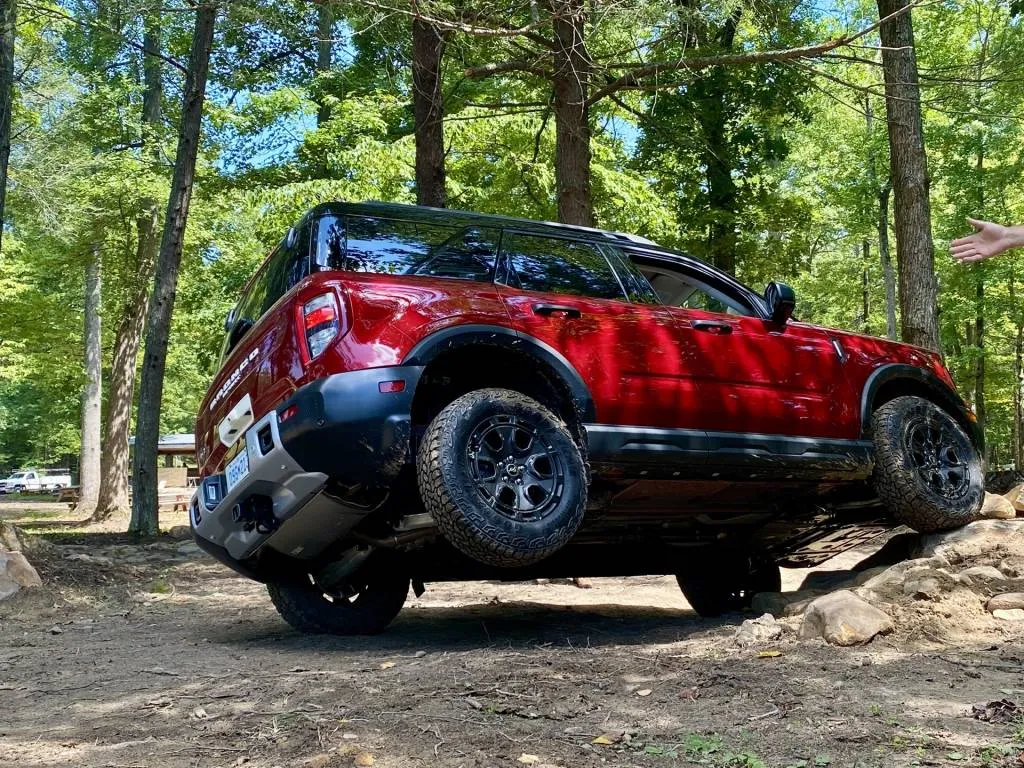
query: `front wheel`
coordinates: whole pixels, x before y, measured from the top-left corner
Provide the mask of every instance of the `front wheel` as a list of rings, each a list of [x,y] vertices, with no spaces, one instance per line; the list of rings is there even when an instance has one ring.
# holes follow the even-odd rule
[[[481,389],[461,396],[445,407],[427,428],[417,459],[418,482],[423,502],[443,535],[460,551],[479,562],[498,567],[517,567],[536,563],[566,545],[582,523],[587,497],[586,472],[581,452],[565,423],[543,405],[521,393],[499,389]]]
[[[687,601],[698,615],[705,618],[713,618],[728,613],[739,612],[750,608],[754,594],[781,591],[781,574],[778,566],[773,559],[763,554],[750,555],[725,553],[708,561],[698,569],[676,575],[677,582]]]
[[[880,406],[873,416],[873,436],[876,452],[874,484],[880,499],[900,522],[921,533],[933,532],[966,525],[975,519],[984,499],[984,479],[981,456],[964,430],[950,414],[930,401],[915,396],[904,396],[892,400]]]
[[[400,612],[407,598],[410,581],[409,576],[399,569],[387,571],[371,567],[357,572],[345,583],[329,589],[319,586],[311,576],[289,581],[268,583],[267,588],[274,606],[285,621],[298,631],[313,634],[358,635],[376,634],[382,632]]]

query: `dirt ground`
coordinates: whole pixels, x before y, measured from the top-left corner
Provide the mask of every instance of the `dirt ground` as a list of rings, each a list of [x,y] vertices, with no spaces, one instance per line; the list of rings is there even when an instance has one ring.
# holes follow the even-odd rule
[[[794,632],[764,647],[740,648],[732,641],[742,615],[710,623],[691,613],[671,578],[596,579],[585,591],[569,584],[513,585],[482,583],[431,585],[421,599],[412,599],[388,632],[373,638],[310,637],[294,632],[277,616],[261,586],[240,578],[200,553],[194,544],[165,538],[138,548],[118,534],[123,520],[92,533],[57,528],[35,529],[55,546],[32,557],[47,587],[0,604],[0,766],[128,767],[133,766],[503,766],[803,766],[1024,766],[1024,723],[1008,702],[1001,723],[972,718],[972,704],[1002,700],[1024,704],[1024,629],[1011,622],[943,637],[912,623],[862,649],[839,649],[796,639]],[[0,520],[38,522],[67,513],[65,508],[2,502]],[[827,567],[847,567],[870,552],[865,549]],[[795,589],[806,573],[786,572],[786,588]]]

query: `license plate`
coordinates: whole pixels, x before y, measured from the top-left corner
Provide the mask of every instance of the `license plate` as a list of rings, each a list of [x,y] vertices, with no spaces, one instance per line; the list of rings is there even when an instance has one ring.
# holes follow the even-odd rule
[[[243,438],[241,445],[239,454],[227,465],[226,472],[227,489],[229,492],[242,480],[249,474],[249,462],[245,443]]]

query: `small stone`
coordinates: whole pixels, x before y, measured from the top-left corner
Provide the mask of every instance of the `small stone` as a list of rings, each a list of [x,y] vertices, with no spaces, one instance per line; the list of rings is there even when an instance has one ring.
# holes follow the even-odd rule
[[[991,597],[987,603],[986,607],[990,612],[994,612],[998,610],[1011,610],[1024,609],[1024,593],[1005,593]]]
[[[1024,557],[1018,556],[1010,556],[1002,560],[999,564],[998,568],[1004,575],[1010,578],[1024,578]]]
[[[984,502],[981,510],[979,513],[979,519],[1010,520],[1016,518],[1017,511],[1012,503],[1005,497],[986,492]]]
[[[1006,579],[1001,571],[993,566],[983,565],[979,565],[964,569],[958,574],[958,578],[963,581],[965,580],[969,584],[976,582],[984,583],[994,581],[1001,581]]]
[[[325,768],[331,763],[331,756],[326,753],[321,753],[311,757],[306,761],[306,765],[310,768]]]
[[[1024,621],[1024,609],[1018,609],[1005,610],[999,609],[992,611],[992,614],[995,618],[1007,621]]]
[[[782,636],[783,629],[769,612],[758,618],[745,620],[734,635],[734,640],[740,647],[746,647],[776,640]]]
[[[417,659],[425,657],[428,653],[426,651],[420,650],[421,651],[417,651],[414,655],[414,658],[418,658]]]
[[[1014,507],[1019,512],[1024,512],[1024,497],[1021,496],[1021,492],[1024,491],[1024,484],[1019,484],[1003,495]]]
[[[167,536],[173,539],[180,541],[190,540],[192,537],[192,532],[190,526],[186,525],[174,525],[167,532]]]
[[[800,632],[801,638],[823,637],[830,645],[849,646],[865,644],[879,634],[885,634],[893,630],[893,624],[889,616],[850,591],[842,590],[816,599],[808,606]]]
[[[63,634],[63,629],[59,625],[55,625],[49,629],[49,633],[53,635],[58,635]]]

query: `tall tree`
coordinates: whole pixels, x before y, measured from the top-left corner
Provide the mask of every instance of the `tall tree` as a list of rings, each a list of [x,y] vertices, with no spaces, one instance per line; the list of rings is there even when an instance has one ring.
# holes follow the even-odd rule
[[[14,61],[16,34],[17,0],[0,0],[0,238],[2,238],[5,213],[8,166],[11,147],[11,115],[13,103],[14,77]]]
[[[445,154],[443,130],[442,62],[445,43],[445,33],[433,25],[419,18],[412,18],[412,88],[415,138],[415,175],[417,204],[444,208],[446,204]]]
[[[317,30],[318,38],[316,68],[317,73],[322,76],[330,72],[333,64],[333,39],[335,19],[333,2],[325,1],[319,4],[317,12]],[[318,104],[317,119],[317,125],[321,126],[330,119],[331,109],[326,97],[322,93]]]
[[[100,246],[95,246],[85,269],[84,334],[84,360],[85,380],[81,400],[81,436],[79,492],[78,510],[89,516],[95,511],[99,495],[100,475],[102,383],[101,286],[102,273],[101,256],[102,252]]]
[[[134,275],[125,300],[116,332],[110,370],[104,442],[102,452],[100,493],[93,519],[97,521],[129,511],[129,438],[139,344],[148,314],[149,298],[158,245],[159,203],[144,184],[135,224],[137,240],[134,263]],[[161,21],[159,8],[154,8],[144,13],[143,92],[141,130],[142,159],[156,168],[160,162],[160,140],[162,101]]]
[[[890,172],[893,199],[901,317],[901,336],[904,341],[935,350],[940,348],[938,318],[938,287],[935,273],[929,192],[930,184],[924,140],[920,100],[919,80],[912,21],[908,0],[878,0],[879,17],[884,20],[880,28],[890,154]]]
[[[593,204],[590,181],[590,125],[588,91],[591,69],[591,63],[584,36],[586,19],[583,0],[552,0],[554,41],[552,53],[553,93],[552,110],[555,117],[556,138],[554,159],[556,175],[558,213],[560,222],[588,226],[594,226]]]
[[[211,1],[197,6],[190,56],[183,88],[183,103],[176,156],[150,305],[139,399],[134,460],[132,514],[129,531],[139,536],[156,535],[158,531],[157,453],[160,429],[160,416],[170,328],[183,247],[184,234],[191,200],[198,151],[210,56],[218,7]]]

